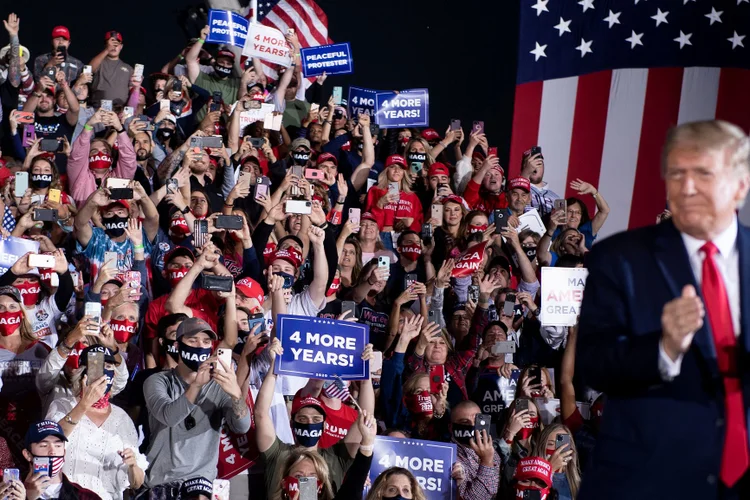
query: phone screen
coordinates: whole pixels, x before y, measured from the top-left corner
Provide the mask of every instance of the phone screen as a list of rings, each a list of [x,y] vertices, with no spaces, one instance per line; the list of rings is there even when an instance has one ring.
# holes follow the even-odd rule
[[[104,376],[104,352],[88,352],[87,357],[87,382],[89,385]]]
[[[430,390],[432,394],[439,394],[442,389],[442,385],[445,380],[445,370],[443,365],[432,365],[430,368],[430,373],[429,377],[430,385]]]

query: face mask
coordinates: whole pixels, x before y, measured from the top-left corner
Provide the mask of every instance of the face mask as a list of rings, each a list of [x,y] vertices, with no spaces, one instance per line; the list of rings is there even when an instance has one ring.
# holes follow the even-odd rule
[[[178,350],[173,340],[163,339],[162,348],[163,352],[171,357],[175,362],[179,362],[179,354]]]
[[[549,460],[556,450],[555,448],[547,448],[545,449],[546,457]]]
[[[293,275],[287,273],[282,272],[274,273],[284,279],[284,283],[283,288],[286,289],[292,288],[294,284],[295,278]]]
[[[68,368],[72,370],[79,368],[79,362],[80,354],[86,347],[85,343],[78,341],[73,347],[65,363]]]
[[[539,418],[538,416],[536,417],[530,418],[530,422],[531,426],[522,428],[519,432],[519,439],[528,439],[533,433],[538,424]]]
[[[292,428],[297,444],[307,448],[315,446],[318,442],[322,434],[324,426],[324,422],[309,424],[303,424],[292,420]]]
[[[433,414],[433,405],[429,391],[424,391],[404,397],[406,406],[410,413],[411,413],[418,418],[425,418]]]
[[[421,245],[413,243],[409,243],[407,244],[403,244],[398,247],[398,251],[400,256],[408,260],[413,261],[417,261],[422,252]]]
[[[426,156],[424,153],[420,153],[412,152],[407,155],[407,161],[410,165],[413,164],[417,164],[420,168],[424,164],[426,160]]]
[[[7,311],[5,312],[0,312],[0,334],[4,337],[10,336],[12,334],[20,327],[23,317],[23,311]]]
[[[112,162],[112,158],[107,152],[102,152],[89,156],[89,168],[96,170],[103,170],[111,168]]]
[[[384,496],[380,498],[382,498],[382,500],[408,500],[399,494],[398,494],[392,497],[388,497]]]
[[[524,246],[523,249],[529,260],[532,261],[536,258],[537,251],[537,247],[535,246]]]
[[[168,141],[172,136],[173,134],[173,130],[164,128],[156,130],[156,136],[159,141],[163,143]]]
[[[128,222],[128,217],[113,216],[111,217],[102,218],[102,221],[105,228],[105,233],[111,238],[116,238],[122,236],[125,232]]]
[[[520,499],[524,499],[524,491],[540,491],[541,494],[540,499],[542,500],[546,500],[549,493],[549,488],[540,489],[533,486],[517,485],[516,488],[516,493],[515,498]]]
[[[179,268],[170,270],[168,272],[168,279],[172,288],[174,288],[179,282],[186,274],[189,270],[189,268],[184,266]]]
[[[337,277],[332,281],[326,293],[326,297],[328,297],[335,296],[338,292],[340,288],[341,284],[341,280]]]
[[[310,152],[293,152],[291,156],[292,156],[293,164],[298,165],[302,165],[300,166],[306,165],[309,160],[310,156]]]
[[[471,223],[468,227],[470,235],[472,233],[478,233],[482,232],[482,233],[488,228],[488,224],[480,225],[471,225]]]
[[[33,455],[33,463],[35,464],[41,461],[46,461],[47,465],[47,469],[50,477],[54,477],[59,474],[64,464],[64,456],[41,456]]]
[[[209,348],[192,347],[178,340],[180,357],[186,366],[193,371],[197,371],[200,366],[212,353],[212,348],[208,347]]]
[[[115,340],[119,343],[123,343],[127,342],[135,335],[137,327],[137,322],[128,320],[127,319],[123,320],[112,319],[110,322],[110,326],[113,332]]]
[[[191,233],[190,229],[184,217],[180,217],[171,220],[169,232],[170,232],[170,236],[180,237],[184,237]]]
[[[52,182],[52,175],[48,174],[36,174],[31,176],[31,185],[35,188],[46,188],[50,186]]]
[[[470,442],[474,435],[474,426],[466,424],[452,424],[453,433],[453,437],[456,442],[463,445],[468,446]]]
[[[29,307],[33,307],[37,303],[41,290],[40,284],[27,281],[15,287],[19,290],[21,295],[24,306]]]
[[[250,333],[250,330],[238,330],[238,339],[237,344],[233,347],[233,352],[238,355],[241,355],[245,344]]]
[[[217,65],[214,66],[215,74],[220,78],[226,78],[230,76],[232,71],[232,68],[228,68],[221,66],[217,64]]]

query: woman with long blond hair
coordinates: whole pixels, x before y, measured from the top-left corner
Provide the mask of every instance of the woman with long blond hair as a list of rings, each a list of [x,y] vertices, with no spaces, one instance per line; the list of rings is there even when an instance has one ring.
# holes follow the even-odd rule
[[[566,425],[555,423],[544,428],[535,444],[533,454],[544,457],[551,462],[553,473],[553,487],[557,490],[560,500],[574,500],[579,490],[581,479],[580,467],[576,445],[570,430]],[[557,443],[563,443],[560,447]]]
[[[424,492],[415,477],[409,470],[399,467],[390,467],[377,476],[367,496],[366,500],[394,500],[398,499],[409,500],[427,500]]]
[[[391,155],[386,160],[384,170],[379,174],[377,185],[372,187],[367,194],[366,211],[372,213],[377,222],[381,232],[395,231],[400,232],[406,229],[411,229],[415,231],[420,231],[423,220],[423,209],[419,198],[411,189],[407,169],[407,163],[404,157],[399,155]],[[397,186],[397,192],[389,186]]]

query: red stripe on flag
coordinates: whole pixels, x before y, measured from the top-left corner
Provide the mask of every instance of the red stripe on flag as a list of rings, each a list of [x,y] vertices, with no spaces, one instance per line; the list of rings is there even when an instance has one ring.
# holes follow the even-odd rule
[[[513,125],[508,170],[509,177],[514,177],[520,175],[521,162],[523,152],[537,144],[543,89],[543,81],[537,81],[517,85],[515,93]]]
[[[662,148],[668,129],[676,124],[678,119],[683,75],[683,68],[654,68],[649,70],[635,179],[629,224],[630,229],[653,224],[657,215],[664,210],[666,197],[664,183],[661,177],[660,158]]]
[[[284,10],[280,8],[273,8],[272,13],[277,15],[287,26],[287,27],[295,29],[297,35],[299,40],[302,47],[307,47],[311,46],[311,41],[313,46],[318,45],[315,40],[308,40],[300,29],[297,29],[297,25],[288,13]],[[286,34],[287,30],[279,30]],[[268,19],[269,15],[265,18]]]
[[[570,187],[570,182],[579,179],[589,183],[596,187],[599,181],[608,110],[612,71],[610,70],[580,76],[578,80],[577,95],[583,97],[576,100],[570,151],[567,174],[565,197],[576,196],[577,192]],[[594,215],[596,206],[595,201],[591,196],[582,197],[587,206],[590,215]]]
[[[288,0],[288,4],[296,11],[301,18],[303,23],[304,23],[317,43],[312,45],[326,45],[328,41],[326,36],[317,29],[314,22],[310,17],[308,13],[301,4],[302,3],[295,0]],[[308,6],[312,7],[312,5],[304,0],[301,0]]]
[[[742,128],[746,133],[750,132],[750,70],[734,68],[722,68],[720,77],[716,113],[716,118],[734,123]]]

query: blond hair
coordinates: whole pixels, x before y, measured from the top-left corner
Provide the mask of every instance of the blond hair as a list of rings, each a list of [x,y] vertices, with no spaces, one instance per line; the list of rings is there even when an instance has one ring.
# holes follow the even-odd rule
[[[562,431],[571,437],[570,442],[570,448],[573,452],[572,458],[565,467],[564,472],[568,481],[573,500],[576,498],[580,486],[581,478],[580,467],[577,448],[570,429],[566,426],[560,423],[553,423],[545,427],[534,447],[532,454],[546,459],[546,444],[551,434]]]
[[[318,496],[318,500],[333,500],[334,496],[329,475],[329,469],[325,459],[316,451],[307,449],[300,447],[296,447],[290,452],[283,464],[281,471],[280,477],[286,477],[293,466],[305,459],[310,460],[314,466],[318,480],[322,485],[322,489]],[[285,500],[285,494],[281,482],[274,486],[273,494],[270,497],[271,500]]]
[[[712,120],[687,123],[671,128],[668,132],[661,158],[661,168],[662,176],[666,175],[668,155],[675,149],[691,149],[695,151],[719,151],[724,153],[725,162],[731,166],[738,173],[750,173],[750,139],[740,127],[722,120]]]
[[[408,478],[411,486],[412,500],[426,500],[426,497],[422,488],[417,481],[415,477],[409,470],[399,467],[390,467],[381,473],[375,480],[365,500],[382,500],[387,486],[387,482],[390,477],[394,475],[402,475]]]

